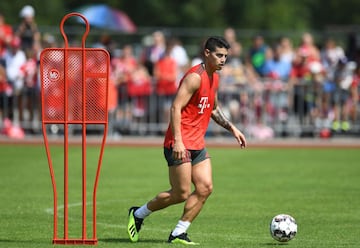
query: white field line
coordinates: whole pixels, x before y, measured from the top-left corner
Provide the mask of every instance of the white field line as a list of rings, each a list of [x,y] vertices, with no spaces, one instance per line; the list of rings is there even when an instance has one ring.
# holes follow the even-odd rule
[[[127,225],[123,224],[113,224],[102,222],[98,222],[97,220],[97,225],[99,225],[112,228],[117,228],[126,229],[127,227]],[[68,204],[68,208],[80,207],[82,206],[82,202],[78,202],[76,203],[70,203]],[[54,214],[54,209],[53,207],[49,207],[44,210],[47,214],[52,215]],[[147,226],[146,228],[150,230],[152,230],[160,232],[168,232],[163,229],[157,228],[150,228]],[[57,206],[58,211],[64,209],[64,205],[63,204]],[[92,206],[92,202],[88,202],[87,201],[86,206]],[[58,214],[58,218],[63,218],[63,216],[62,214]],[[75,220],[75,218],[73,218],[69,217],[69,220]],[[99,205],[99,202],[97,202],[97,205]]]

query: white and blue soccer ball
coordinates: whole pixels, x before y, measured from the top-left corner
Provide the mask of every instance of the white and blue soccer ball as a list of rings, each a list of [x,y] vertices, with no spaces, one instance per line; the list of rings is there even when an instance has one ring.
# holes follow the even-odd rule
[[[272,218],[270,225],[270,233],[272,237],[276,240],[280,242],[287,242],[294,238],[296,236],[297,232],[297,224],[295,219],[291,216],[287,214],[279,214]]]

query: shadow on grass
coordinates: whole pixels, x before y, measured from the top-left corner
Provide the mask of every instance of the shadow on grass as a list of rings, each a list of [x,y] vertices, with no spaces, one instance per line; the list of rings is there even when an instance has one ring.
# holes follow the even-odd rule
[[[100,242],[109,243],[132,243],[126,238],[106,238],[105,239],[101,239],[97,240]],[[163,240],[147,239],[141,239],[143,240],[139,240],[137,243],[168,243]]]
[[[279,243],[273,242],[274,243],[269,242],[267,243],[262,243],[261,246],[281,246],[288,245],[288,243],[286,242],[277,242]]]
[[[17,240],[7,239],[0,239],[0,243],[0,247],[4,247],[1,244],[4,243],[4,244],[7,243],[20,243],[24,244],[28,243],[35,244],[44,244],[44,242],[42,241],[36,240],[38,241],[34,240],[23,240],[15,239]],[[51,244],[51,241],[47,242],[50,244]]]

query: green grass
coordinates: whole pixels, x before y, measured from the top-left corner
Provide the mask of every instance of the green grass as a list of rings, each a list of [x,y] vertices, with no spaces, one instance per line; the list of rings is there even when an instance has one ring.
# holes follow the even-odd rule
[[[360,234],[360,152],[355,149],[264,149],[250,148],[243,150],[232,148],[208,148],[212,157],[214,180],[214,191],[201,213],[189,229],[189,235],[196,242],[201,242],[200,247],[277,247],[281,245],[270,237],[268,227],[272,217],[280,213],[288,213],[296,218],[298,225],[298,233],[294,240],[284,244],[287,247],[329,248],[344,247],[358,247]],[[134,244],[128,241],[126,231],[127,211],[130,206],[143,204],[161,190],[168,189],[167,167],[163,158],[161,147],[153,148],[129,148],[112,146],[105,149],[97,196],[97,227],[98,247],[169,247],[166,241],[171,230],[177,222],[182,210],[182,204],[170,207],[152,215],[146,220],[138,243]],[[0,247],[52,247],[53,222],[52,213],[53,202],[50,176],[44,147],[40,145],[0,145]],[[70,235],[80,236],[81,223],[80,188],[81,190],[80,157],[79,148],[71,148],[70,165],[69,227]],[[88,172],[95,171],[98,148],[88,147]],[[60,176],[62,169],[62,147],[57,147],[52,150],[52,155],[57,162],[55,172]],[[92,183],[94,176],[90,172],[88,182]],[[60,195],[62,181],[58,179]]]

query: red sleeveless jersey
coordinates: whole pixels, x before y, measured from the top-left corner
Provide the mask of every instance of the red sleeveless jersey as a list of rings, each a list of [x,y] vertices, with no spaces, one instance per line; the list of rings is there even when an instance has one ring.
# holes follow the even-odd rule
[[[184,78],[190,73],[196,73],[200,75],[201,79],[200,88],[194,93],[186,106],[181,110],[181,133],[184,146],[189,150],[199,150],[205,148],[205,134],[207,130],[211,116],[211,113],[214,107],[215,96],[218,88],[219,80],[219,76],[217,73],[213,73],[212,82],[207,73],[202,63],[191,68],[184,76],[180,82],[180,86]],[[164,146],[170,148],[174,143],[174,138],[170,124],[165,135]]]

